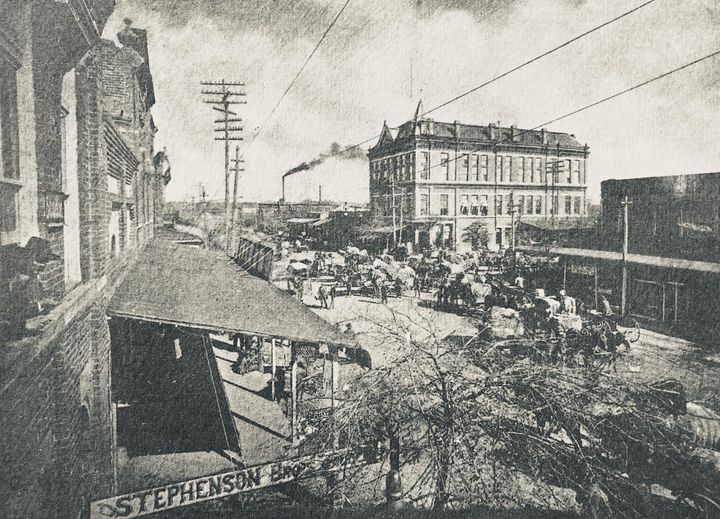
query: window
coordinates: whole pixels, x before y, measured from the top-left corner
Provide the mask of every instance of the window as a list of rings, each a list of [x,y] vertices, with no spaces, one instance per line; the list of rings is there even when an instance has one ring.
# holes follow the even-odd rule
[[[519,195],[516,200],[516,204],[518,212],[518,214],[522,214],[524,212],[525,200],[523,195]]]
[[[542,198],[541,196],[537,196],[535,200],[535,214],[542,214]]]
[[[495,214],[498,215],[502,214],[502,202],[503,198],[502,195],[496,195],[495,200]]]
[[[543,184],[544,182],[542,166],[542,159],[539,157],[535,157],[533,163],[534,161],[534,168],[533,173],[534,181],[539,184]]]
[[[445,194],[441,194],[440,197],[440,215],[448,215],[449,213],[449,195]]]
[[[502,181],[502,175],[503,157],[496,154],[495,159],[495,175],[496,181]]]
[[[469,181],[474,182],[478,181],[478,177],[479,161],[480,157],[477,155],[470,155],[470,162]]]
[[[518,158],[517,159],[517,166],[516,181],[521,182],[525,182],[525,163],[526,161],[524,157],[520,157]]]
[[[502,178],[501,176],[502,181],[511,181],[512,167],[513,166],[512,157],[509,156],[505,156],[503,161]]]
[[[507,215],[511,215],[512,214],[513,204],[512,195],[506,195],[505,198],[505,211]]]
[[[552,207],[550,213],[550,214],[555,215],[559,214],[558,213],[559,205],[559,197],[556,195],[552,197]]]
[[[468,215],[469,213],[469,196],[467,195],[461,195],[460,198],[460,214],[463,215]]]
[[[573,163],[572,175],[573,179],[573,183],[581,184],[580,173],[580,161],[578,160],[574,160]]]
[[[414,180],[415,178],[415,172],[414,163],[415,155],[412,153],[407,155],[407,170],[408,180]]]
[[[483,155],[481,156],[480,157],[480,180],[484,181],[488,181],[488,157],[487,155]]]
[[[470,214],[476,217],[479,213],[479,199],[478,195],[472,195],[470,198]]]
[[[529,214],[533,214],[533,208],[534,210],[533,201],[533,195],[528,195],[526,198],[526,206],[525,213]]]
[[[572,160],[568,160],[566,161],[565,170],[565,181],[568,185],[572,183]]]
[[[18,192],[21,186],[19,179],[19,148],[16,71],[11,65],[0,58],[0,166],[2,170],[0,177],[0,236],[12,240],[16,237],[10,234],[2,236],[6,233],[14,233],[17,229],[19,205]],[[6,243],[3,239],[0,243]]]
[[[450,173],[449,161],[449,157],[448,153],[441,153],[440,162],[441,178],[447,180],[451,180]]]
[[[481,195],[480,200],[480,215],[483,216],[487,216],[488,214],[488,195]]]
[[[564,204],[565,208],[565,214],[572,214],[572,197],[570,196],[565,196]]]
[[[420,152],[420,161],[418,165],[420,173],[420,179],[427,180],[429,179],[429,152]]]
[[[428,215],[429,213],[429,195],[427,194],[421,194],[420,197],[420,215]]]
[[[469,175],[469,156],[466,154],[462,154],[458,160],[458,176],[457,180],[462,181],[468,181]]]
[[[581,214],[582,212],[582,199],[579,195],[574,198],[573,210],[574,214]]]

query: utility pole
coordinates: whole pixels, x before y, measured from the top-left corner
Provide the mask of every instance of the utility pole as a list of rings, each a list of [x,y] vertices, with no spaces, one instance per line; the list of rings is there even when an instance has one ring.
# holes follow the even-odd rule
[[[207,89],[202,91],[202,95],[209,96],[202,102],[213,105],[212,109],[222,114],[221,118],[214,121],[216,125],[214,131],[221,134],[221,137],[215,137],[215,141],[224,141],[225,161],[225,215],[224,219],[225,227],[225,250],[229,250],[230,234],[230,185],[229,178],[230,170],[229,166],[230,162],[229,149],[231,141],[243,140],[238,133],[244,128],[233,125],[243,121],[236,113],[230,110],[231,105],[245,104],[245,100],[237,99],[246,95],[242,90],[244,83],[228,82],[223,79],[219,82],[201,82],[202,86]]]
[[[234,159],[232,159],[233,165],[232,170],[234,174],[233,193],[231,209],[229,231],[226,246],[228,253],[231,243],[231,234],[235,224],[235,216],[237,204],[237,194],[239,178],[239,173],[246,170],[240,166],[245,161],[240,158],[239,146],[236,146]]]
[[[392,208],[392,214],[393,236],[393,243],[394,249],[397,249],[397,239],[396,216],[395,179],[395,172],[394,169],[392,173],[391,186]]]
[[[621,206],[623,207],[623,240],[622,263],[622,276],[621,299],[621,314],[623,317],[626,315],[627,307],[628,275],[627,260],[629,248],[629,227],[628,208],[632,203],[626,195],[621,202]]]

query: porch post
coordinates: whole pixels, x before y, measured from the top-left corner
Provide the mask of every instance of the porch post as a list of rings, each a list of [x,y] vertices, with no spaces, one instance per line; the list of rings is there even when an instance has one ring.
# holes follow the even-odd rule
[[[271,397],[273,401],[275,401],[276,387],[276,379],[275,381],[276,373],[276,360],[275,343],[275,339],[271,337],[270,341],[271,345]]]
[[[292,363],[291,370],[291,396],[292,400],[291,415],[291,437],[293,446],[297,446],[297,438],[298,434],[297,427],[297,357],[295,357]]]

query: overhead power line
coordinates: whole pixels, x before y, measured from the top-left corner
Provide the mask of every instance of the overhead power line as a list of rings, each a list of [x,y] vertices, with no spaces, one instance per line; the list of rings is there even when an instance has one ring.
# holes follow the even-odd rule
[[[550,49],[519,65],[481,84],[474,87],[469,90],[450,99],[424,112],[422,115],[426,115],[436,111],[469,95],[484,87],[489,85],[543,58],[576,42],[577,41],[622,19],[654,2],[656,0],[648,0],[642,4],[582,33],[559,45]]]
[[[346,0],[344,4],[325,31],[294,77],[273,107],[268,115],[263,121],[256,132],[252,136],[248,144],[243,152],[243,156],[252,145],[263,129],[272,117],[286,96],[295,84],[319,48],[346,8],[349,4],[351,0]]]
[[[622,19],[636,12],[654,2],[656,0],[647,0],[647,1],[631,9],[564,42],[484,82],[463,93],[456,96],[428,110],[421,114],[422,116],[427,115],[451,104],[505,77],[570,45],[585,37]],[[328,155],[328,159],[359,147],[380,137],[380,133],[360,142],[344,148],[335,153]]]
[[[625,89],[610,95],[577,109],[571,111],[542,123],[526,130],[518,130],[514,137],[516,138],[524,134],[535,131],[555,123],[614,99],[678,72],[704,61],[720,55],[720,50],[711,53],[680,66]],[[477,149],[430,166],[429,165],[428,170],[457,161],[459,159],[483,150],[484,148]],[[495,146],[503,144],[507,142],[512,142],[512,136],[493,143]]]

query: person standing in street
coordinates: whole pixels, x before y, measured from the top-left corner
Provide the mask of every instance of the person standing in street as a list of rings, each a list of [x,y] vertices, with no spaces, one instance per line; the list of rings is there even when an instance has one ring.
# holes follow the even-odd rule
[[[328,295],[326,287],[324,285],[320,285],[319,289],[318,290],[318,297],[320,300],[321,304],[321,308],[328,309]]]
[[[330,288],[329,297],[330,295],[330,308],[334,308],[335,307],[336,287],[336,283],[333,283]]]
[[[381,282],[380,285],[380,289],[381,303],[383,304],[387,304],[388,300],[388,291],[387,286],[385,282]]]
[[[420,280],[418,276],[414,276],[416,277],[413,277],[413,292],[416,297],[420,298],[421,296],[420,284]]]

